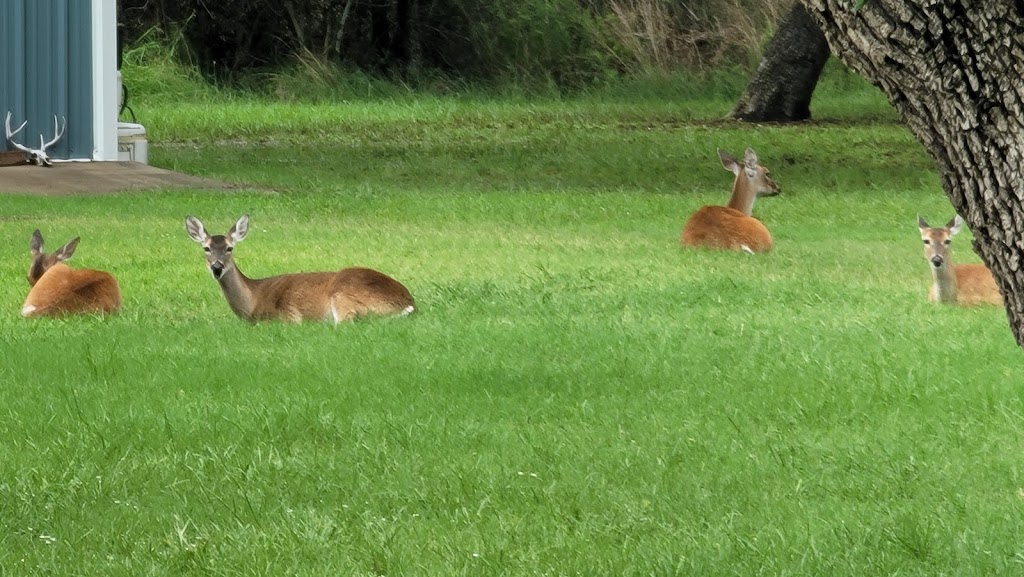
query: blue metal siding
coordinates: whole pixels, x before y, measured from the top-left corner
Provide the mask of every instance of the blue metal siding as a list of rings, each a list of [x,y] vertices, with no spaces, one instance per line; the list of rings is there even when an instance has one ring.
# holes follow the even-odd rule
[[[67,129],[64,137],[48,151],[52,158],[91,158],[93,150],[93,120],[91,46],[91,0],[1,0],[0,6],[0,117],[12,110],[12,129],[28,118],[28,125],[16,138],[20,144],[36,148],[41,134],[48,140],[54,135],[53,116],[67,118]]]

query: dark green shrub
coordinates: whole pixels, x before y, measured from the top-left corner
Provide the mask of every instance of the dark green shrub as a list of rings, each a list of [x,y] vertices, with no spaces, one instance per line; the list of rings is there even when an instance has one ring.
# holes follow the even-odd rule
[[[180,29],[202,72],[219,78],[294,65],[296,57],[415,84],[422,78],[446,77],[501,84],[550,85],[559,88],[576,88],[601,83],[622,74],[699,71],[731,64],[752,67],[776,17],[793,0],[729,0],[680,3],[674,0],[222,0],[215,2],[196,0],[120,0],[118,10],[129,43],[151,28]]]

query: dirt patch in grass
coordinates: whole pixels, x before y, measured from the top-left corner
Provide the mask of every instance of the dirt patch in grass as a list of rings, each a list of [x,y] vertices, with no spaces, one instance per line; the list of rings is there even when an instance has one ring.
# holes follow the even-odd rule
[[[234,185],[215,180],[188,175],[135,162],[67,162],[54,164],[51,168],[31,165],[0,167],[0,193],[19,193],[57,196],[75,194],[107,194],[131,191],[178,188],[227,189]]]

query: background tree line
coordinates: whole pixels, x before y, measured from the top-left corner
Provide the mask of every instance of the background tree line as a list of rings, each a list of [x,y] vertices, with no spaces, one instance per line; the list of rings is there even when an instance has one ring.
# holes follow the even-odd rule
[[[792,6],[792,0],[697,0],[693,2],[674,0],[224,0],[120,0],[118,10],[124,39],[129,45],[153,28],[182,35],[196,64],[206,73],[227,77],[289,65],[302,58],[409,81],[438,74],[477,81],[546,82],[562,87],[580,87],[622,74],[700,70],[738,64],[753,66],[760,56],[760,48],[776,21]]]

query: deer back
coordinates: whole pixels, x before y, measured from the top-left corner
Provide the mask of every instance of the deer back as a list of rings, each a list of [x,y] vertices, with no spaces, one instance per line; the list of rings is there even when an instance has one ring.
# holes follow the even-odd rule
[[[404,285],[383,273],[367,268],[347,268],[336,272],[316,272],[292,274],[248,280],[252,297],[250,320],[277,319],[299,322],[306,320],[331,320],[338,322],[369,314],[386,316],[411,313],[414,307],[413,298]]]
[[[991,272],[984,264],[958,264],[953,266],[957,284],[957,303],[965,305],[972,305],[985,304],[1002,305],[1003,301],[997,285]]]
[[[697,210],[686,223],[681,234],[681,243],[687,246],[741,251],[748,249],[753,252],[769,252],[773,246],[772,238],[767,228],[758,220],[732,208],[720,206],[705,206]]]
[[[63,263],[55,263],[40,276],[30,290],[22,309],[22,315],[26,317],[49,316],[58,316],[71,314],[110,313],[120,310],[122,298],[117,281],[109,273],[90,269],[75,270]]]

